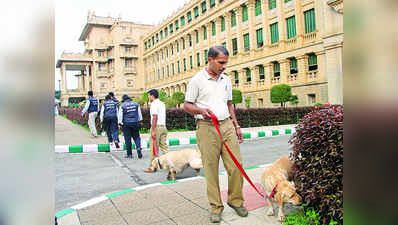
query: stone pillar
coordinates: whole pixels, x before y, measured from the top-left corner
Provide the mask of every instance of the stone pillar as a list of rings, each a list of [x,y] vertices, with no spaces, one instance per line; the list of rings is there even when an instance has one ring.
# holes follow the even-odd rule
[[[237,33],[237,38],[238,54],[244,51],[243,35],[242,32],[242,11],[241,7],[237,7],[239,8],[234,9],[236,13]]]
[[[62,62],[61,69],[61,80],[62,94],[66,93],[67,89],[67,85],[66,72],[66,68],[65,70],[66,65],[63,63]]]
[[[307,82],[307,78],[308,64],[308,55],[306,55],[296,56],[298,67],[297,81],[301,84],[303,84]]]
[[[287,38],[287,36],[286,31],[287,31],[285,18],[284,7],[284,0],[277,0],[277,8],[279,16],[278,17],[278,23],[279,37],[280,45],[284,46],[285,44],[284,40],[288,39]]]
[[[270,31],[268,19],[268,0],[263,0],[261,4],[262,12],[263,15],[260,17],[262,17],[263,31],[263,39],[264,45],[269,45],[271,44],[270,35]]]
[[[90,79],[89,72],[89,65],[86,65],[85,70],[86,68],[86,73],[85,73],[86,75],[84,77],[85,87],[84,91],[88,91],[90,87],[89,86],[89,77]]]
[[[297,43],[303,43],[303,36],[305,32],[304,27],[304,17],[303,13],[301,0],[294,0],[295,2],[295,13],[296,25]]]
[[[247,4],[248,8],[248,19],[249,33],[250,49],[254,49],[257,48],[256,41],[255,21],[255,0],[249,0]],[[264,31],[264,28],[263,29]]]
[[[231,57],[232,53],[232,38],[230,41],[231,35],[231,19],[230,13],[225,13],[227,14],[223,15],[225,19],[225,23],[226,41],[226,46],[228,51],[229,51]]]
[[[338,46],[330,49],[326,49],[326,54],[321,55],[325,58],[326,65],[322,67],[321,73],[324,74],[328,82],[328,102],[332,104],[343,104],[343,76],[342,59],[343,55],[342,50],[342,43]]]
[[[216,27],[216,43],[214,44],[218,45],[221,45],[221,18],[219,17],[215,18],[214,20]]]
[[[272,81],[273,73],[272,75],[273,69],[273,64],[271,63],[267,63],[263,65],[264,67],[264,72],[265,80],[264,82],[265,88],[271,88],[272,86],[271,79]]]
[[[258,72],[258,67],[256,66],[251,66],[253,67],[249,67],[249,68],[251,72],[251,87],[252,89],[256,87],[257,87],[258,75],[259,77]]]
[[[285,59],[283,59],[279,61],[280,65],[280,83],[287,84],[288,79],[287,79],[290,74],[289,64],[289,60]]]
[[[238,69],[239,81],[239,89],[242,91],[243,88],[245,83],[246,83],[246,70],[244,69],[240,69],[239,71]]]

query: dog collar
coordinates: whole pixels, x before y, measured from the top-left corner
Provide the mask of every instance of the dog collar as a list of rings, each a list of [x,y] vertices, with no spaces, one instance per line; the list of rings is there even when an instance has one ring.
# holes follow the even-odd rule
[[[269,197],[272,198],[273,198],[276,192],[276,189],[278,185],[276,184],[271,193]]]

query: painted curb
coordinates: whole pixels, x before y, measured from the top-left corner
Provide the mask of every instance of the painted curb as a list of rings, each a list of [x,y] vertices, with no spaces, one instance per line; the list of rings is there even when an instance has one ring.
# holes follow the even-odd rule
[[[123,142],[120,148],[116,148],[115,146],[108,144],[101,144],[67,145],[55,145],[55,153],[78,153],[101,152],[107,152],[122,151],[126,150],[126,144]],[[245,140],[252,139],[275,136],[291,134],[295,132],[295,127],[280,129],[267,130],[263,131],[257,131],[243,132],[243,136]],[[197,137],[187,137],[189,138],[167,139],[167,145],[169,146],[192,145],[197,144]],[[149,139],[142,139],[142,147],[143,151],[149,151]],[[133,141],[132,145],[132,149],[135,149],[135,145]]]
[[[110,193],[97,197],[91,199],[81,203],[57,212],[55,215],[58,219],[69,214],[81,209],[94,205],[106,200],[129,193],[138,191],[153,187],[170,184],[176,183],[180,183],[188,181],[190,181],[198,179],[204,179],[204,176],[195,176],[197,177],[192,177],[178,180],[174,181],[164,181],[156,183],[138,186],[138,187],[127,189],[115,192]],[[271,164],[269,163],[270,164],[266,164],[244,168],[244,170],[249,170],[266,167],[267,166]],[[226,175],[226,171],[219,173],[219,175]]]

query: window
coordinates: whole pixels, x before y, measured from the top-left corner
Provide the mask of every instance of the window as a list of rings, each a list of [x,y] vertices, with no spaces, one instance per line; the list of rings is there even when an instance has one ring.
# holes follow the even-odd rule
[[[174,47],[175,46],[171,45],[171,55],[175,54],[174,53]]]
[[[261,108],[263,107],[263,98],[259,98],[258,101],[258,107]]]
[[[175,29],[178,30],[179,29],[179,25],[178,20],[175,20]]]
[[[160,39],[163,40],[163,31],[160,31]]]
[[[206,12],[207,8],[206,7],[206,1],[204,1],[201,3],[202,13]]]
[[[200,53],[198,53],[200,52],[196,53],[197,61],[197,65],[199,68],[200,64]]]
[[[206,40],[207,40],[207,27],[205,26],[203,26],[203,39]]]
[[[185,72],[187,68],[186,67],[186,58],[184,58],[183,61],[184,70]]]
[[[180,70],[180,63],[181,62],[177,61],[177,69],[178,73],[182,72]]]
[[[223,42],[222,45],[224,48],[228,48],[226,46],[226,42]]]
[[[297,59],[295,58],[291,58],[290,61],[290,74],[294,74],[298,73],[297,64]]]
[[[150,49],[151,45],[151,40],[149,40],[148,42],[148,46]]]
[[[187,20],[189,24],[192,20],[192,14],[190,10],[187,14]]]
[[[269,8],[269,10],[276,8],[276,0],[268,0]]]
[[[170,24],[169,26],[170,34],[173,33],[173,24]]]
[[[147,42],[145,40],[144,44],[145,46],[145,50],[146,50],[148,46],[147,47]]]
[[[166,58],[168,58],[168,48],[165,49],[166,54]]]
[[[239,73],[236,71],[234,71],[234,76],[235,80],[234,78],[234,84],[239,84]]]
[[[312,105],[316,103],[316,95],[314,94],[308,94],[308,103]]]
[[[132,59],[125,59],[125,68],[131,68],[132,66]]]
[[[199,7],[196,6],[194,9],[194,15],[196,19],[199,15]]]
[[[231,27],[237,26],[236,25],[236,12],[235,11],[231,11]]]
[[[215,5],[215,0],[210,0],[210,8],[214,7]]]
[[[277,22],[270,25],[271,40],[271,44],[273,44],[279,41],[278,23]]]
[[[243,35],[244,43],[244,51],[246,52],[250,50],[250,46],[249,33]]]
[[[258,66],[259,70],[259,78],[260,80],[264,80],[265,78],[264,70],[264,66],[262,65],[260,65]]]
[[[172,63],[172,75],[174,75],[175,74],[174,63]]]
[[[261,4],[261,0],[256,0],[255,5],[255,16],[257,16],[261,14],[262,14]]]
[[[315,16],[315,10],[313,9],[309,10],[304,12],[305,29],[305,33],[310,33],[314,31],[315,31],[316,27]]]
[[[251,82],[251,71],[248,67],[246,70],[246,82]]]
[[[192,37],[189,33],[188,37],[189,39],[188,38],[189,44],[189,46],[192,47]]]
[[[216,34],[216,26],[215,22],[211,22],[212,26],[212,36],[215,36]]]
[[[185,40],[186,39],[182,38],[182,41],[183,47],[182,47],[184,51],[185,49]]]
[[[296,36],[296,25],[295,16],[291,16],[293,17],[290,17],[286,19],[287,33],[287,37],[288,39],[292,38]]]
[[[242,22],[244,22],[248,20],[248,9],[247,5],[243,5],[242,8]]]
[[[317,60],[317,56],[313,53],[311,54],[309,54],[308,57],[308,65],[309,65],[308,69],[309,71],[316,70],[318,69]]]
[[[103,71],[104,69],[104,64],[102,63],[98,63],[98,71]]]
[[[198,30],[195,30],[195,33],[196,43],[199,43],[199,34]]]
[[[205,64],[208,64],[208,50],[206,50],[208,49],[204,50],[204,56]]]
[[[179,52],[179,42],[177,40],[176,43],[177,52]]]
[[[167,65],[167,76],[170,76],[170,74],[169,71],[170,73],[169,69],[169,65]]]
[[[105,56],[105,52],[101,50],[98,50],[98,56],[101,57]]]
[[[263,46],[263,29],[261,28],[256,30],[257,46],[259,48]]]
[[[165,38],[167,38],[168,34],[168,28],[166,26],[165,31]]]
[[[182,28],[185,24],[185,18],[183,15],[180,19],[181,25]]]
[[[152,36],[152,44],[155,45],[155,38],[156,37]]]
[[[221,17],[221,32],[224,32],[225,30],[225,18],[223,17]]]
[[[279,77],[280,75],[280,64],[277,62],[275,62],[273,63],[274,77]]]
[[[235,39],[232,39],[233,54],[234,55],[236,55],[238,52],[237,38],[233,38]]]
[[[193,69],[193,58],[194,57],[190,56],[190,69]]]
[[[163,66],[162,68],[162,78],[166,77],[165,76],[165,70]]]

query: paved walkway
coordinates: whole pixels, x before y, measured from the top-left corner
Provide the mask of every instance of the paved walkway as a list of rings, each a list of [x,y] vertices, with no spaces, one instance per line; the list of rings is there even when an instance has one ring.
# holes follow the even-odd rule
[[[59,219],[58,218],[59,225],[141,225],[146,224],[155,225],[166,225],[170,224],[187,225],[194,225],[211,224],[209,218],[209,204],[207,200],[205,179],[202,177],[194,177],[183,180],[178,180],[174,183],[167,182],[159,183],[155,186],[143,186],[110,194],[93,199],[64,211],[69,214],[62,213],[58,213]],[[243,218],[238,216],[229,206],[225,205],[221,224],[228,225],[275,225],[280,223],[275,216],[267,216],[266,213],[268,207],[265,201],[251,187],[245,180],[244,189],[244,193],[245,205],[249,211],[248,217]],[[263,166],[245,170],[248,175],[259,188],[260,177],[264,168]],[[226,204],[227,194],[227,175],[220,175],[220,187],[222,191],[222,199]],[[284,207],[286,214],[298,209],[295,207],[288,205]],[[274,202],[275,208],[277,214],[277,207]]]
[[[55,145],[71,145],[94,144],[108,144],[107,137],[99,135],[97,138],[94,138],[88,131],[81,127],[73,123],[67,119],[60,116],[55,116]],[[251,128],[242,128],[242,132],[253,132],[289,128],[293,125],[281,125],[279,126],[253,127]],[[170,139],[187,138],[196,136],[195,131],[186,131],[184,132],[169,132],[167,138]],[[149,138],[149,133],[140,135],[142,140]],[[122,143],[124,143],[124,139],[123,135],[120,135],[119,138]]]

